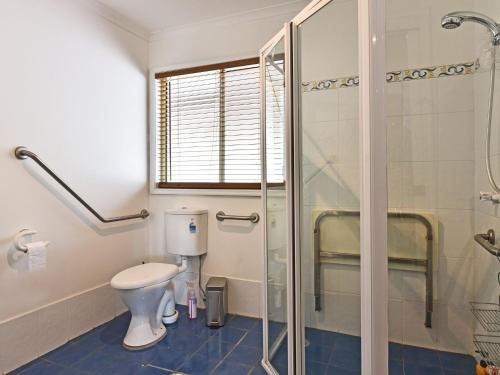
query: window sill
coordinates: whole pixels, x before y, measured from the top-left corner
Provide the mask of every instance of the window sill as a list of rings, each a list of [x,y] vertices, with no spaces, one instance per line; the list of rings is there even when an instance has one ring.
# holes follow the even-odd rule
[[[261,190],[232,189],[177,189],[159,188],[155,187],[150,190],[150,195],[185,195],[208,196],[224,196],[229,197],[233,196],[254,197],[261,197]]]

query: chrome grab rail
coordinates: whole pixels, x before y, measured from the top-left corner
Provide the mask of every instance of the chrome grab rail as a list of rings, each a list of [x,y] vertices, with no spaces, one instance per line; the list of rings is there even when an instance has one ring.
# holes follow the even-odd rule
[[[14,152],[16,158],[22,160],[29,158],[35,162],[57,182],[78,201],[99,220],[104,223],[108,223],[141,218],[141,219],[145,219],[149,216],[149,212],[145,209],[141,209],[140,213],[131,215],[119,216],[109,218],[105,218],[101,215],[87,203],[73,190],[63,181],[48,167],[40,160],[36,154],[30,151],[25,147],[21,146],[17,146]]]
[[[245,220],[249,221],[253,223],[257,223],[260,219],[260,217],[256,212],[252,213],[248,216],[232,215],[227,215],[222,211],[220,211],[216,213],[216,219],[221,222],[225,220]]]
[[[489,229],[486,233],[482,233],[474,235],[474,240],[479,244],[487,251],[491,254],[497,257],[499,257],[500,253],[500,248],[499,248],[493,245],[495,245],[495,233],[493,229]]]
[[[388,212],[388,218],[394,218],[413,219],[418,221],[424,225],[426,229],[426,239],[427,243],[426,252],[426,259],[403,258],[397,257],[389,257],[388,261],[394,263],[419,265],[425,267],[426,283],[426,301],[425,326],[429,328],[432,327],[433,299],[433,229],[429,220],[424,216],[416,213],[394,212]],[[359,259],[361,255],[357,254],[334,252],[329,252],[321,251],[320,234],[320,225],[322,220],[327,217],[331,217],[352,216],[359,217],[359,211],[339,210],[326,210],[320,213],[316,219],[314,227],[314,293],[315,311],[322,311],[321,290],[321,283],[320,270],[321,258],[352,259]]]

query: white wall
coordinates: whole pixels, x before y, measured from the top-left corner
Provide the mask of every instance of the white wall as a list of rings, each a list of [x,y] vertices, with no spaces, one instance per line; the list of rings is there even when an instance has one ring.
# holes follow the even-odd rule
[[[150,249],[153,259],[164,257],[163,252],[164,246],[163,213],[166,208],[185,206],[205,208],[209,210],[209,243],[208,254],[203,266],[202,276],[203,280],[212,275],[228,277],[229,281],[229,310],[234,313],[252,316],[261,316],[261,285],[263,278],[262,224],[239,223],[230,221],[222,223],[215,221],[215,213],[220,210],[230,214],[249,215],[252,211],[261,214],[261,200],[258,196],[242,197],[184,195],[154,195],[149,199],[152,215],[150,237]],[[259,49],[282,28],[283,24],[291,19],[307,2],[302,2],[273,15],[256,13],[250,17],[236,18],[198,24],[161,32],[153,36],[149,46],[149,67],[197,66],[212,62],[222,62],[240,58],[258,56]],[[179,302],[185,300],[185,295],[183,277],[177,277],[176,292]],[[169,257],[170,262],[176,260]]]
[[[0,372],[13,368],[114,316],[122,307],[106,285],[115,273],[147,258],[147,238],[146,222],[102,225],[30,160],[20,161],[14,158],[12,151],[16,145],[25,145],[35,152],[72,187],[105,217],[136,212],[148,206],[147,182],[147,42],[98,15],[90,1],[25,0],[21,1],[1,1],[0,24],[0,44],[3,48],[0,63],[0,167],[1,174],[0,199],[2,210],[0,225]],[[15,250],[12,244],[13,237],[21,228],[31,228],[39,231],[35,239],[50,240],[46,269],[38,271],[27,271],[26,255]],[[96,292],[84,293],[85,298],[67,298],[97,287]],[[60,301],[64,302],[49,306],[50,311],[41,307]],[[19,319],[12,319],[22,314],[28,314]]]

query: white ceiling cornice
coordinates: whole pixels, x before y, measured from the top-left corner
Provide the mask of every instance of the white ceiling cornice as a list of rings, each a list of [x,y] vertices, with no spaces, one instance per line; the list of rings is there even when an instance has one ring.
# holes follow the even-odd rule
[[[227,16],[214,18],[198,22],[171,27],[152,32],[149,35],[149,40],[152,41],[160,40],[164,38],[169,34],[183,31],[184,30],[192,30],[213,25],[219,26],[244,23],[248,23],[263,19],[270,18],[292,13],[298,13],[304,6],[304,0],[293,0],[285,3],[233,14]]]
[[[98,15],[102,17],[111,23],[120,28],[136,36],[145,41],[149,41],[150,33],[146,29],[127,18],[123,16],[111,8],[96,0],[79,0],[82,4]]]

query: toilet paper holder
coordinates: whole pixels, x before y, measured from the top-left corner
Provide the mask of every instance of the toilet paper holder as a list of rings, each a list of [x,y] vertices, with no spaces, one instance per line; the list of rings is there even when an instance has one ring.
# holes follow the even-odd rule
[[[28,251],[28,247],[23,243],[23,237],[25,237],[31,235],[37,234],[37,230],[27,229],[22,229],[15,235],[14,240],[14,245],[16,249],[25,253],[29,252]],[[48,241],[47,244],[48,246]]]

